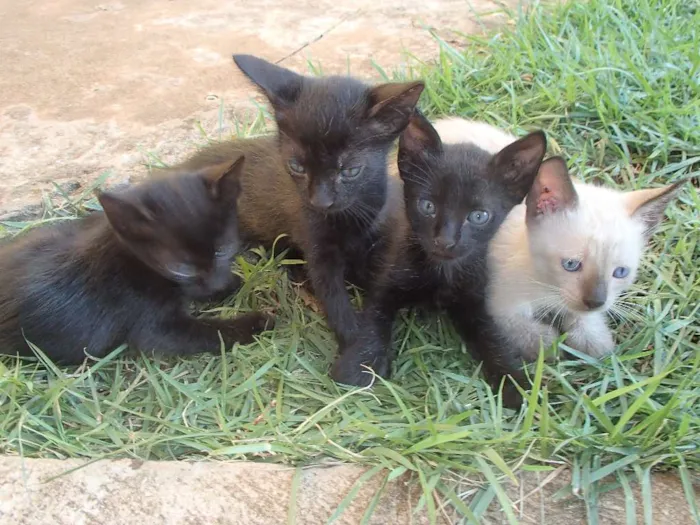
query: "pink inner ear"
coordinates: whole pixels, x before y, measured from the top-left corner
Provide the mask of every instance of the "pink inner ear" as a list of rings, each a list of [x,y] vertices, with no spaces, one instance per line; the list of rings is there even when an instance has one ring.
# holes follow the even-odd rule
[[[536,208],[538,213],[542,214],[547,213],[552,213],[556,211],[559,207],[559,200],[553,192],[547,186],[543,186],[537,204]]]

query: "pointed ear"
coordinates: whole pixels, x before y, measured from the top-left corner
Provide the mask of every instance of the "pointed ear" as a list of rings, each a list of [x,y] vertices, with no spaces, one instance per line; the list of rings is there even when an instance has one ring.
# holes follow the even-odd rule
[[[425,116],[420,111],[417,110],[410,116],[408,124],[400,136],[399,141],[399,163],[404,158],[417,158],[427,153],[436,155],[442,152],[442,142],[436,130]]]
[[[521,202],[532,186],[546,152],[546,136],[543,131],[536,131],[510,144],[497,153],[490,161],[490,170],[494,177],[499,178],[507,187],[517,202]]]
[[[527,221],[530,222],[540,216],[552,214],[563,210],[576,208],[578,197],[564,159],[560,157],[552,157],[542,163],[536,176],[531,188],[526,197],[527,215]]]
[[[625,195],[625,204],[632,218],[639,220],[644,224],[647,236],[650,236],[663,219],[665,211],[670,202],[676,198],[682,189],[687,180],[682,180],[671,185],[660,188],[646,189],[628,192]]]
[[[280,110],[288,107],[295,103],[301,91],[303,76],[257,57],[250,55],[233,55],[233,60],[242,72],[263,91],[275,109]]]
[[[245,157],[242,155],[232,163],[227,162],[206,168],[201,174],[208,188],[213,199],[219,201],[233,202],[237,199],[240,193],[240,178],[244,167]]]
[[[139,204],[131,201],[127,195],[121,194],[97,191],[97,197],[111,226],[117,234],[127,240],[141,240],[152,237],[153,233],[153,216]]]
[[[369,89],[368,93],[369,107],[366,118],[377,128],[377,132],[386,135],[398,134],[405,128],[412,113],[425,86],[421,80],[407,83],[392,83],[382,84]]]
[[[417,108],[410,117],[408,124],[400,136],[397,158],[400,178],[406,182],[410,182],[416,178],[423,179],[426,171],[421,167],[427,156],[439,156],[443,149],[441,140],[437,132],[430,122]],[[418,177],[415,176],[418,171]]]

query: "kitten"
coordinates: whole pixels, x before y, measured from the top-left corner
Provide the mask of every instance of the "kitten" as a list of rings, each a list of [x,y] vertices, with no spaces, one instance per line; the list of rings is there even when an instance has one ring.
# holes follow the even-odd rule
[[[370,287],[385,266],[384,262],[394,248],[394,232],[401,227],[394,210],[401,205],[400,180],[390,180],[387,173],[388,156],[393,144],[407,124],[424,86],[422,82],[391,83],[370,87],[350,77],[335,76],[316,78],[303,76],[250,55],[234,55],[234,61],[243,72],[266,95],[273,109],[278,129],[276,136],[226,142],[212,145],[196,155],[181,167],[201,166],[244,152],[249,161],[242,179],[243,190],[239,208],[242,233],[247,240],[271,246],[281,234],[288,234],[291,246],[300,250],[306,260],[312,287],[325,311],[329,325],[339,342],[351,341],[358,328],[357,318],[346,289],[346,280],[363,288]]]
[[[221,337],[226,345],[251,342],[254,335],[269,325],[270,317],[260,313],[251,313],[231,319],[195,319],[186,313],[186,304],[192,300],[204,300],[233,291],[238,286],[231,271],[231,263],[240,246],[237,225],[236,208],[243,157],[235,162],[214,166],[200,172],[154,179],[120,193],[102,192],[98,198],[104,210],[79,219],[36,228],[5,243],[0,248],[0,352],[7,354],[33,355],[28,341],[40,348],[50,359],[63,364],[78,364],[84,360],[86,352],[95,357],[102,357],[123,343],[144,351],[158,350],[166,354],[188,355],[204,351],[219,351]]]
[[[381,376],[389,371],[391,327],[397,310],[405,306],[420,304],[445,309],[463,338],[470,338],[484,312],[483,298],[487,279],[486,265],[487,245],[512,208],[523,200],[531,186],[546,150],[546,136],[539,131],[518,139],[486,124],[457,119],[440,120],[434,127],[417,111],[399,140],[398,165],[400,176],[404,183],[404,200],[406,219],[410,227],[399,256],[392,262],[387,285],[371,293],[364,314],[364,335],[353,344],[345,348],[333,367],[332,374],[337,381],[357,385],[369,384],[372,377],[364,367],[369,365]],[[486,369],[500,376],[518,368],[508,360],[509,355],[493,351],[479,357],[485,361]]]
[[[662,188],[623,192],[603,187],[573,182],[563,159],[555,157],[544,162],[525,202],[513,209],[492,242],[489,252],[490,280],[487,303],[488,311],[495,320],[502,338],[522,358],[535,361],[542,345],[547,349],[566,331],[568,345],[593,357],[601,357],[614,351],[613,337],[606,323],[606,313],[634,281],[646,242],[663,217],[665,209],[682,188],[683,181]]]

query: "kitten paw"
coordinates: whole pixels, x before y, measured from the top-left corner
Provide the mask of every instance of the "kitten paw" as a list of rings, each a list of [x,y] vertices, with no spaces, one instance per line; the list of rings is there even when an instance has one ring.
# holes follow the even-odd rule
[[[504,407],[516,410],[520,408],[523,402],[523,398],[520,392],[510,379],[509,379],[504,382],[502,392],[502,402]],[[495,395],[498,393],[500,387],[499,383],[491,386]]]
[[[272,315],[261,312],[253,312],[241,315],[235,318],[230,321],[230,327],[233,332],[233,336],[237,342],[244,344],[250,343],[254,341],[254,336],[262,332],[273,328],[275,323],[275,319]]]
[[[612,334],[607,326],[603,317],[591,315],[587,317],[568,322],[564,327],[567,334],[566,344],[571,347],[594,358],[600,359],[614,352],[615,346]]]
[[[375,379],[370,369],[377,375],[384,378],[388,378],[390,370],[390,358],[385,354],[376,355],[372,358],[364,358],[356,353],[348,350],[339,355],[331,368],[330,375],[333,380],[342,384],[362,387],[370,385]]]
[[[532,338],[527,346],[521,349],[521,354],[524,360],[531,362],[533,362],[537,360],[541,351],[545,352],[546,359],[551,360],[558,352],[553,350],[553,346],[560,336],[559,331],[549,326],[543,326],[537,338]]]

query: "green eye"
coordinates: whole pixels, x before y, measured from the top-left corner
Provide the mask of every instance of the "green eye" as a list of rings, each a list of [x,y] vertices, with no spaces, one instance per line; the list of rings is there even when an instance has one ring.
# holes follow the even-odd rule
[[[346,180],[356,179],[362,172],[364,167],[355,167],[342,169],[340,172],[341,177]]]
[[[292,174],[299,175],[305,175],[306,171],[305,167],[295,158],[291,158],[288,162],[289,169],[291,170]]]
[[[433,217],[436,213],[436,206],[431,200],[427,199],[420,199],[418,202],[418,207],[420,212],[424,215]]]
[[[471,223],[475,225],[481,225],[485,224],[489,221],[490,217],[489,213],[484,210],[474,210],[468,215],[467,220]]]

